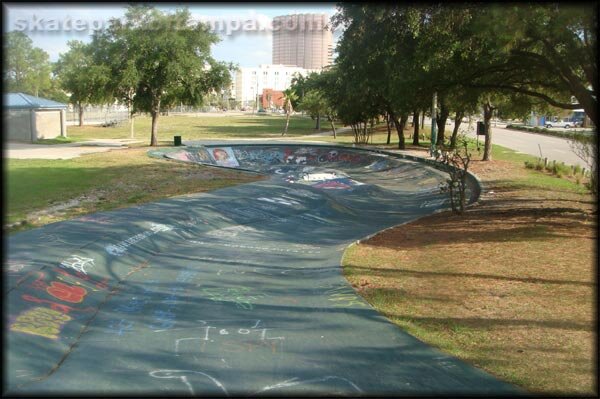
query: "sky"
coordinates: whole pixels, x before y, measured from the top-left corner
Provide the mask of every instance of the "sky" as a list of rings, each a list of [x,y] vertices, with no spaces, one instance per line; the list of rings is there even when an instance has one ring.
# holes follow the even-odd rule
[[[192,14],[192,19],[207,21],[212,20],[214,25],[221,28],[218,33],[222,40],[212,47],[212,56],[219,61],[232,62],[242,67],[250,67],[271,63],[272,43],[272,35],[268,28],[273,17],[283,15],[302,13],[323,13],[331,17],[336,13],[335,3],[237,3],[219,4],[213,3],[169,3],[156,6],[159,10],[171,12],[186,5]],[[4,22],[3,27],[4,32],[19,30],[27,34],[33,40],[33,46],[41,48],[49,54],[50,61],[54,62],[58,60],[60,54],[68,51],[67,41],[72,40],[91,41],[91,34],[94,30],[107,25],[110,18],[124,18],[126,3],[92,3],[88,5],[80,5],[76,3],[66,3],[49,6],[45,3],[3,3]],[[334,31],[334,42],[340,35],[340,31]]]

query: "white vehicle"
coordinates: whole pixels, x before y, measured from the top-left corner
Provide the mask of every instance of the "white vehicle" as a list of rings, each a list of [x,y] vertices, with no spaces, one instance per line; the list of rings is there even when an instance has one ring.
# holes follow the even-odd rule
[[[557,121],[551,122],[553,121],[547,121],[545,125],[546,128],[564,128],[568,129],[576,126],[576,124],[572,122],[568,121]]]

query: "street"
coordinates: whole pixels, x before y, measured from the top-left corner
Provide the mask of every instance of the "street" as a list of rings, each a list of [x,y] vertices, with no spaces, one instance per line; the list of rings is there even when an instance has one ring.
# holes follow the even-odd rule
[[[552,161],[563,162],[570,165],[579,165],[582,167],[588,168],[585,162],[574,153],[571,148],[567,139],[508,129],[498,126],[492,126],[492,143],[512,149],[522,153],[544,158],[548,158],[548,161]],[[469,137],[475,138],[475,123],[468,133]],[[483,145],[484,140],[484,136],[480,136],[479,139]],[[447,129],[451,130],[454,126],[448,126]]]

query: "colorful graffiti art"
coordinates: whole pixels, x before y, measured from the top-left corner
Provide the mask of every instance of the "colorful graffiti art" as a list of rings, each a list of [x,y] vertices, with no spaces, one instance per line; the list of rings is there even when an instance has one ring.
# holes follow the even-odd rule
[[[210,154],[216,164],[220,166],[231,167],[238,167],[239,164],[232,149],[228,147],[223,147],[219,148],[210,148]]]
[[[43,307],[35,307],[25,312],[17,317],[14,323],[10,326],[10,330],[44,337],[53,339],[57,339],[63,325],[72,319],[71,317],[56,310]]]
[[[46,290],[49,294],[56,298],[66,302],[74,303],[78,303],[82,302],[84,298],[87,294],[87,290],[85,288],[77,286],[73,286],[59,282],[54,281]]]

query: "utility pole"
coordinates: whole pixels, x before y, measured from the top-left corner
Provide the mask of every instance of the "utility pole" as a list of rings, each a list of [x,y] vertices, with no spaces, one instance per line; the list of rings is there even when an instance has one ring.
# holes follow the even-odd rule
[[[433,156],[436,149],[437,134],[436,129],[436,125],[437,103],[437,92],[434,92],[433,96],[432,107],[431,137],[430,152],[430,156]]]

